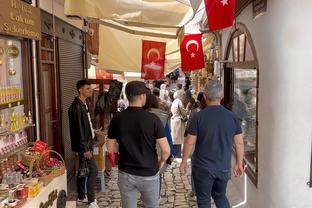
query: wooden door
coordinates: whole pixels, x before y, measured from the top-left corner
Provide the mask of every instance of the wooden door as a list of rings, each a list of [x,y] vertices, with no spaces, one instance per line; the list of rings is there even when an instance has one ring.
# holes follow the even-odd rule
[[[41,120],[40,124],[40,131],[41,139],[47,143],[49,147],[51,147],[62,154],[63,152],[63,146],[62,142],[61,131],[60,110],[59,105],[60,107],[59,95],[59,75],[58,68],[54,59],[54,48],[53,37],[43,34],[40,46],[41,52],[41,66],[39,72],[40,101],[40,116]]]

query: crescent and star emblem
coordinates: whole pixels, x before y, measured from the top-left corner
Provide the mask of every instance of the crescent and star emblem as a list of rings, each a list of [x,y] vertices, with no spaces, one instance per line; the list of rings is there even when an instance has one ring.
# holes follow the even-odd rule
[[[191,58],[195,58],[195,55],[196,53],[199,49],[199,43],[195,40],[189,40],[186,44],[186,49],[189,54],[190,50],[189,52],[189,46],[193,44],[196,45],[196,49],[195,53],[193,52],[189,55],[191,55]]]
[[[228,3],[228,0],[221,0],[222,6],[228,5],[229,1]]]
[[[150,60],[150,56],[152,53],[156,53],[157,57],[157,60],[156,58],[155,62],[159,60],[160,58],[160,54],[159,50],[155,48],[151,48],[148,52],[147,55],[147,59]],[[153,60],[152,64],[154,62]]]

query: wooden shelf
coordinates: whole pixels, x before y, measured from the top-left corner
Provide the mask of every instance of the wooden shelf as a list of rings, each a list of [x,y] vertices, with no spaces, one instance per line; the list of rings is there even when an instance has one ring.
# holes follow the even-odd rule
[[[24,130],[31,127],[35,127],[35,125],[33,124],[29,124],[31,125],[28,125],[22,128],[15,131],[8,131],[1,133],[0,132],[0,136],[6,136],[15,134],[19,133]]]
[[[42,60],[41,63],[44,64],[54,64],[54,61],[44,60]]]
[[[25,145],[22,145],[11,151],[10,152],[3,155],[0,155],[0,159],[6,159],[24,150],[28,147],[28,144],[23,144]]]
[[[2,104],[0,104],[0,110],[1,110],[14,107],[21,105],[24,105],[24,100],[19,100],[21,101],[16,101],[8,103]]]

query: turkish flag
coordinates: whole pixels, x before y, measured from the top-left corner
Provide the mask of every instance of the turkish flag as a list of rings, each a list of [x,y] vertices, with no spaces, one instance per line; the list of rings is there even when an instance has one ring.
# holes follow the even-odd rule
[[[188,71],[192,71],[197,69],[201,69],[205,67],[204,57],[202,43],[202,34],[195,34],[191,35],[188,35],[184,36],[184,38],[180,46],[181,62],[182,71],[186,72]]]
[[[113,74],[109,73],[104,70],[98,69],[96,69],[96,79],[111,80],[113,80]]]
[[[235,12],[235,0],[205,0],[205,4],[208,21],[210,31],[220,30],[233,25]]]
[[[165,54],[166,48],[166,43],[162,42],[158,42],[142,40],[142,56],[141,73],[141,77],[146,80],[156,80],[163,79],[164,77]]]

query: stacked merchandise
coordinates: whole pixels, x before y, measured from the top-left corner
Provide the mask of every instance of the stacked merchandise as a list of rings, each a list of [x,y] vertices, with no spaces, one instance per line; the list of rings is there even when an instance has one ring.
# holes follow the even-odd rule
[[[65,173],[65,164],[61,155],[45,146],[47,145],[41,141],[37,141],[34,145],[30,146],[23,151],[16,155],[14,155],[0,162],[1,179],[0,190],[0,207],[20,207],[28,201],[36,197],[41,191],[43,187],[48,185],[53,179]],[[20,156],[21,160],[18,160]]]

